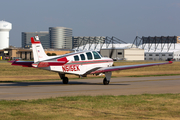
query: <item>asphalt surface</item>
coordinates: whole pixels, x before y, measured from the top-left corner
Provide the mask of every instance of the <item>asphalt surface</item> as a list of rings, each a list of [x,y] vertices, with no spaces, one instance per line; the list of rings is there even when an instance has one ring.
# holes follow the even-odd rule
[[[128,95],[141,94],[148,93],[152,94],[167,93],[180,93],[180,76],[161,76],[159,77],[128,77],[112,78],[110,84],[108,85],[104,85],[102,84],[103,78],[93,79],[77,79],[71,80],[70,78],[69,84],[62,84],[61,80],[54,81],[34,82],[27,82],[7,83],[0,83],[0,100],[17,100],[38,99],[54,97],[65,96],[88,95],[93,95],[91,96],[100,95]]]

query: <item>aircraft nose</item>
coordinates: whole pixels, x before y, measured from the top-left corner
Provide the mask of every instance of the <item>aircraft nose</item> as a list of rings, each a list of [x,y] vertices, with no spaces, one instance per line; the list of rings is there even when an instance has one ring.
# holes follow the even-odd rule
[[[108,59],[113,61],[113,59],[111,58]]]

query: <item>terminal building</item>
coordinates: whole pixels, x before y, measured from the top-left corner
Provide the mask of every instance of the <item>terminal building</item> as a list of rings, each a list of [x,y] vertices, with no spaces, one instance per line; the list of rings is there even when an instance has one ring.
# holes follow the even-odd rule
[[[71,28],[61,27],[51,27],[49,28],[50,44],[50,48],[57,49],[72,49],[73,44],[72,43],[72,30]]]
[[[31,42],[31,37],[33,37],[37,35],[38,35],[44,49],[52,48],[53,49],[72,49],[72,30],[71,28],[61,27],[51,27],[50,26],[49,31],[32,32],[22,32],[22,48],[30,48],[32,47]]]
[[[22,32],[22,41],[21,45],[22,43],[22,48],[31,48],[32,46],[31,41],[31,37],[33,37],[37,35],[38,35],[41,41],[43,48],[50,48],[50,47],[49,32],[47,31],[42,31],[38,32]]]

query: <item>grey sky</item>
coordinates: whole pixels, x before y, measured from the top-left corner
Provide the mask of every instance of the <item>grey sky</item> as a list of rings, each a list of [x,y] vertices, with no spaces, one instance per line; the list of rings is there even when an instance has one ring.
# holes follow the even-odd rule
[[[47,31],[49,27],[55,27],[59,26],[73,28],[73,36],[114,36],[124,41],[128,42],[132,42],[136,35],[140,36],[169,36],[180,35],[179,31],[180,13],[180,0],[0,0],[0,20],[4,20],[12,23],[12,29],[10,32],[10,45],[21,46],[21,32]]]

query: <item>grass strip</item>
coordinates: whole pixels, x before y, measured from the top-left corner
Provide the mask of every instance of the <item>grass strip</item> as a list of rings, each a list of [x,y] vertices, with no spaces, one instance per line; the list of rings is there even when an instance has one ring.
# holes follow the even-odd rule
[[[154,94],[156,95],[148,94],[144,94],[142,95],[132,95],[124,96],[126,95],[116,96],[112,96],[108,95],[104,96],[83,96],[63,97],[51,98],[47,99],[29,100],[9,100],[11,101],[3,100],[0,101],[0,118],[4,120],[13,119],[31,119],[35,120],[54,119],[61,119],[72,120],[70,119],[78,120],[91,119],[106,120],[113,119],[111,120],[118,119],[175,119],[180,119],[180,94]]]

